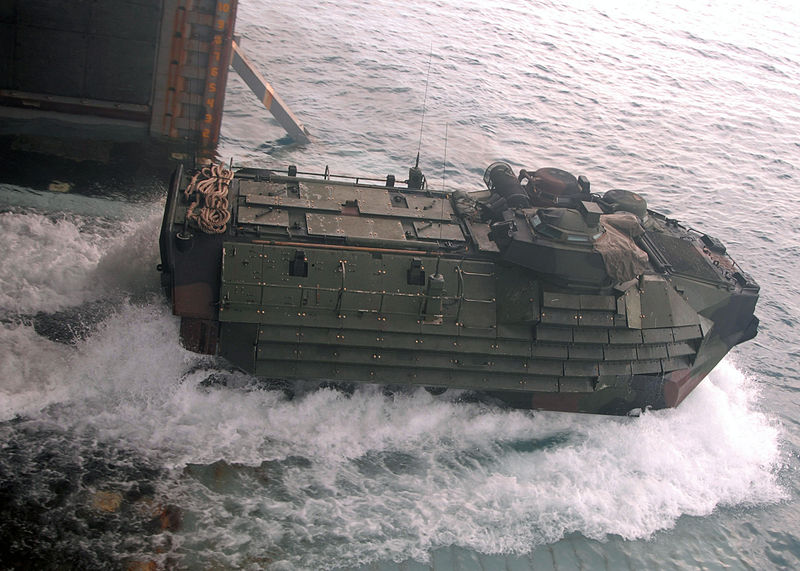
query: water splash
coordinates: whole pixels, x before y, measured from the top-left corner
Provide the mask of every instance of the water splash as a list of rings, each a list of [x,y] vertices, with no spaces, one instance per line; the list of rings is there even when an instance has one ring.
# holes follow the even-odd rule
[[[160,219],[156,205],[143,205],[142,220],[114,221],[63,213],[13,212],[0,212],[0,233],[4,240],[6,256],[0,270],[0,315],[19,313],[51,312],[113,295],[136,293],[153,290],[159,286],[155,268],[158,258],[156,241],[152,238],[157,235]]]
[[[681,515],[706,515],[721,507],[780,501],[785,495],[775,476],[779,460],[780,428],[758,408],[758,386],[726,360],[677,410],[650,412],[637,419],[513,411],[459,398],[458,393],[436,398],[421,390],[388,396],[376,386],[360,386],[351,395],[331,389],[301,390],[292,398],[216,361],[187,352],[178,343],[177,322],[158,294],[152,241],[158,216],[111,227],[86,219],[53,218],[38,214],[5,213],[2,232],[15,235],[17,252],[8,260],[2,306],[7,311],[55,309],[106,298],[106,317],[66,345],[40,336],[32,323],[6,321],[0,331],[3,454],[0,466],[4,481],[22,493],[12,514],[38,513],[36,506],[60,505],[58,517],[45,524],[20,517],[14,533],[46,536],[64,527],[92,537],[75,555],[79,560],[158,561],[162,564],[242,566],[270,564],[304,568],[351,566],[378,560],[426,559],[439,546],[458,546],[485,553],[525,553],[574,533],[600,540],[613,536],[636,540],[672,527]],[[152,525],[152,506],[175,506],[180,524]],[[98,497],[120,498],[111,514],[93,509]],[[30,257],[45,256],[29,271]],[[227,387],[208,382],[223,377]],[[92,525],[104,529],[92,536]]]
[[[486,553],[524,553],[575,532],[600,541],[612,535],[635,540],[673,526],[680,515],[708,515],[721,506],[776,502],[785,496],[775,477],[779,456],[780,429],[756,407],[758,392],[753,382],[726,361],[676,410],[650,412],[637,419],[502,410],[488,405],[434,397],[423,391],[387,396],[377,387],[363,386],[350,395],[331,389],[301,392],[292,400],[280,391],[263,390],[258,381],[183,350],[177,343],[177,324],[161,303],[125,304],[90,337],[52,356],[51,365],[61,364],[61,374],[48,377],[42,389],[44,409],[34,414],[29,397],[25,404],[29,421],[55,426],[82,446],[74,453],[90,457],[102,449],[134,451],[138,464],[157,467],[149,481],[160,501],[181,507],[181,529],[162,533],[170,538],[168,555],[183,566],[218,564],[238,567],[258,560],[304,568],[350,566],[383,559],[426,559],[433,548],[455,545]],[[142,475],[115,464],[113,487],[131,487]],[[208,388],[208,375],[238,375],[237,388]]]

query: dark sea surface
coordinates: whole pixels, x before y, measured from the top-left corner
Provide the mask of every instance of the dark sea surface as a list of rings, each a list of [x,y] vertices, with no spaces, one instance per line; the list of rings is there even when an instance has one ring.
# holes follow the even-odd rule
[[[761,285],[759,336],[734,350],[679,408],[627,418],[513,411],[416,392],[391,396],[367,385],[349,397],[333,390],[301,391],[292,399],[179,347],[177,325],[159,291],[157,240],[161,202],[133,201],[116,220],[89,198],[64,213],[42,208],[0,208],[3,260],[0,266],[0,568],[142,569],[149,562],[171,569],[800,569],[800,221],[800,7],[790,0],[688,3],[474,1],[390,2],[247,0],[240,4],[237,25],[243,48],[314,136],[311,145],[293,146],[238,77],[230,79],[219,156],[240,165],[283,167],[404,178],[418,151],[429,182],[435,188],[479,190],[486,165],[502,159],[519,168],[558,167],[589,178],[594,192],[618,187],[641,192],[652,207],[721,239],[732,255]],[[212,388],[221,377],[229,387]]]

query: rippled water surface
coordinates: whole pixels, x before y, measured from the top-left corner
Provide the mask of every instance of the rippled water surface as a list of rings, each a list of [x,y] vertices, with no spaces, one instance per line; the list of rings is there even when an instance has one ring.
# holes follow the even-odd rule
[[[596,192],[620,187],[642,192],[653,207],[722,239],[733,256],[761,285],[759,337],[737,348],[678,409],[647,414],[637,419],[512,411],[422,392],[388,394],[366,385],[350,396],[331,390],[298,391],[294,398],[179,347],[176,322],[159,292],[157,243],[160,203],[127,205],[121,220],[92,213],[92,203],[69,213],[45,209],[3,208],[0,217],[4,252],[0,284],[0,567],[93,569],[137,567],[245,569],[408,568],[466,569],[593,568],[797,568],[800,564],[800,512],[798,508],[800,257],[798,166],[800,159],[800,10],[792,2],[718,2],[688,8],[675,3],[491,2],[296,2],[251,0],[241,3],[237,23],[243,47],[314,136],[310,146],[293,146],[237,77],[230,79],[219,155],[240,164],[270,166],[404,177],[419,148],[423,168],[432,187],[479,189],[484,168],[498,159],[526,169],[552,165],[589,177]]]

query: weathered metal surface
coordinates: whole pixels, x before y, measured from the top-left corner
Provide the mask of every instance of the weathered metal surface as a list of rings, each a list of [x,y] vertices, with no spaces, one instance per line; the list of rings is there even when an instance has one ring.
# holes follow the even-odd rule
[[[591,240],[603,239],[601,209],[614,209],[596,195],[580,195],[588,231],[575,216],[556,216],[552,206],[536,211],[536,197],[522,199],[523,191],[507,190],[507,196],[521,205],[514,210],[490,198],[464,219],[441,192],[372,185],[349,178],[288,176],[269,171],[244,169],[232,185],[235,222],[226,235],[216,238],[196,235],[190,248],[176,238],[187,231],[177,193],[168,206],[161,240],[173,244],[162,256],[175,311],[188,319],[210,319],[219,324],[219,354],[256,375],[286,378],[394,383],[475,390],[498,395],[514,406],[622,414],[634,408],[677,406],[732,346],[755,335],[753,311],[758,291],[752,280],[736,278],[738,270],[720,247],[710,250],[699,236],[652,213],[635,224],[644,233],[681,237],[700,258],[687,265],[676,259],[677,246],[665,253],[656,250],[663,239],[650,240],[647,270],[620,283],[596,257]],[[548,217],[562,226],[542,227]],[[538,260],[521,259],[523,253],[539,256]],[[202,345],[194,332],[187,342]]]
[[[289,214],[287,210],[279,209],[263,209],[253,208],[246,206],[239,206],[239,219],[242,224],[247,224],[284,227],[288,227],[289,223]]]
[[[69,2],[65,0],[10,0],[0,12],[0,116],[7,117],[2,134],[95,139],[142,143],[152,139],[207,154],[213,150],[218,139],[234,26],[237,0],[112,0],[101,2]]]
[[[99,3],[33,0],[13,1],[0,13],[5,49],[0,50],[0,88],[17,92],[131,104],[148,105],[152,91],[153,65],[161,16],[159,2],[144,3],[121,0]]]
[[[381,239],[391,242],[396,241],[400,242],[405,241],[405,235],[401,222],[397,220],[385,219],[361,216],[357,217],[326,214],[305,213],[308,234],[314,236],[345,237],[349,239],[371,239],[376,240]]]
[[[150,126],[150,135],[181,141],[188,141],[203,151],[208,152],[214,149],[218,140],[234,29],[237,0],[193,2],[189,0],[164,0],[162,22],[155,68],[154,93]]]

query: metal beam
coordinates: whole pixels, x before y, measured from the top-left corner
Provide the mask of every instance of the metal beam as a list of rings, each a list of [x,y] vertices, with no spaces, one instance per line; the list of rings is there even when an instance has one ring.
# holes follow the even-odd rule
[[[249,60],[245,57],[237,43],[232,41],[232,52],[231,65],[267,109],[295,142],[305,144],[310,142],[309,133],[274,90],[271,86],[255,68]]]

